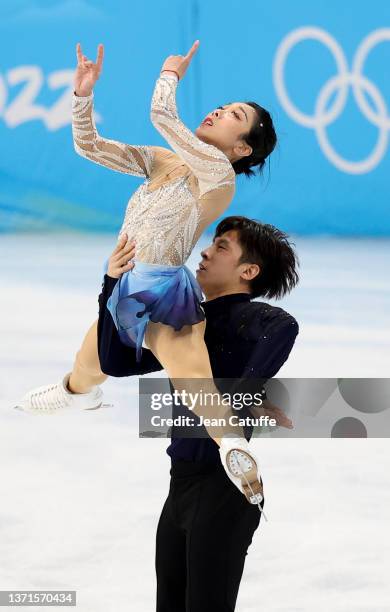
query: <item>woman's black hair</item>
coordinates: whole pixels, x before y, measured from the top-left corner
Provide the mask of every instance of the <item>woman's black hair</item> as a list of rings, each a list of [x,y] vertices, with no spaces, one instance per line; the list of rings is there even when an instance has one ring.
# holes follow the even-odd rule
[[[245,103],[255,109],[257,117],[252,127],[247,135],[243,136],[244,141],[253,149],[251,155],[243,157],[232,164],[236,174],[244,174],[248,177],[255,176],[255,171],[251,169],[258,167],[258,173],[261,174],[267,158],[271,154],[275,147],[277,142],[277,138],[272,118],[268,111],[253,101],[249,101]]]
[[[272,225],[268,224],[242,216],[230,216],[223,219],[216,227],[214,239],[231,230],[237,230],[239,244],[242,250],[242,254],[237,264],[252,263],[259,265],[260,273],[250,281],[251,297],[261,296],[279,299],[292,290],[297,284],[299,280],[297,269],[300,264],[296,253],[288,239],[288,235]]]

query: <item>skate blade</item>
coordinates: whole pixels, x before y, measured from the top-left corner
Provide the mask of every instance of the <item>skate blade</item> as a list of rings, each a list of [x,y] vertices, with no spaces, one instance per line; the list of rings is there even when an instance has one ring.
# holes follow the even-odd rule
[[[256,480],[251,481],[250,474],[245,473],[248,482],[243,481],[242,486],[245,495],[250,503],[255,504],[260,503],[263,499],[263,488],[261,483],[258,479],[256,473],[255,476]],[[250,487],[248,484],[249,481]]]
[[[67,409],[56,410],[50,411],[43,411],[26,409],[19,405],[13,406],[13,409],[26,413],[36,415],[43,416],[49,416],[69,414],[69,412],[77,412],[77,410],[81,412],[92,411],[107,407],[107,405],[99,404],[98,406],[89,408],[79,409],[75,408]]]
[[[228,463],[229,467],[229,471],[232,475],[241,480],[242,491],[249,502],[253,505],[257,505],[261,514],[264,516],[265,521],[269,522],[260,504],[263,500],[263,485],[261,477],[259,481],[257,465],[253,458],[244,451],[240,450],[239,452],[243,453],[251,461],[252,467],[244,472],[238,460],[237,464],[241,473],[238,475],[232,472],[230,468],[230,463]],[[235,449],[229,452],[236,452]]]

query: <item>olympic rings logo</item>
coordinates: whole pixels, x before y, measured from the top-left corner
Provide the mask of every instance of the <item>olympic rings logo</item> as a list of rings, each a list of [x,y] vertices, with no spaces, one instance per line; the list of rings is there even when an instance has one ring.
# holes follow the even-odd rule
[[[352,64],[352,68],[350,72],[344,52],[336,40],[327,31],[314,27],[303,27],[293,31],[285,37],[277,49],[273,68],[275,89],[285,111],[298,123],[308,128],[314,129],[320,146],[326,157],[341,171],[352,174],[361,174],[370,172],[378,165],[386,153],[388,141],[388,131],[390,127],[390,119],[388,115],[386,103],[381,93],[375,85],[362,74],[367,57],[373,48],[382,42],[390,41],[390,28],[377,29],[369,34],[361,43],[356,51]],[[292,48],[298,43],[308,39],[317,40],[327,47],[333,55],[337,68],[338,74],[327,81],[320,90],[317,98],[313,115],[304,114],[292,103],[286,89],[284,74],[286,59]],[[358,161],[346,160],[338,154],[329,142],[326,131],[327,126],[337,119],[344,109],[349,91],[351,85],[355,100],[362,114],[373,124],[378,128],[378,137],[373,149],[365,159]],[[327,105],[334,92],[338,92],[332,105],[327,111]],[[374,104],[375,110],[369,105],[365,93],[369,96]]]

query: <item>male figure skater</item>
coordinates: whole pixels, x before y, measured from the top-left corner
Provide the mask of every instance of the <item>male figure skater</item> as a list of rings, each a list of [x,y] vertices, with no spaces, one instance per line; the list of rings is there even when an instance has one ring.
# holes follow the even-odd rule
[[[219,459],[218,446],[210,436],[195,439],[186,428],[172,428],[172,441],[166,452],[171,458],[171,479],[169,492],[159,520],[156,539],[157,612],[234,612],[246,554],[261,517],[258,507],[251,504],[230,481]],[[217,227],[212,244],[201,252],[202,260],[195,275],[207,300],[201,303],[206,316],[205,341],[208,349],[214,378],[230,379],[235,391],[243,388],[250,379],[265,379],[275,376],[289,355],[298,332],[296,319],[282,309],[263,302],[251,302],[253,297],[281,298],[298,283],[298,259],[286,235],[275,227],[242,217],[234,216],[223,219]],[[99,299],[98,344],[101,370],[107,375],[122,376],[143,374],[163,369],[151,351],[144,348],[141,363],[136,363],[134,350],[121,343],[106,304],[115,284],[135,252],[129,243],[122,241],[111,257]],[[280,426],[292,428],[292,423],[281,410],[266,401],[264,408],[254,407],[240,410],[240,416],[267,414],[274,417]],[[244,428],[246,438],[250,439],[254,427]]]

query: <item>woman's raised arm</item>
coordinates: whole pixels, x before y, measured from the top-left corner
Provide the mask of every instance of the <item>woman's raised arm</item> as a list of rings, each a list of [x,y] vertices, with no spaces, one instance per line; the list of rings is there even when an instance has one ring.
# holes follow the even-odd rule
[[[101,73],[103,63],[104,49],[103,44],[99,44],[96,62],[89,61],[82,53],[80,42],[76,46],[77,60],[77,66],[74,79],[74,93],[72,103],[72,128],[74,147],[78,154],[96,163],[116,171],[141,177],[150,177],[154,156],[154,146],[130,145],[102,137],[98,134],[93,115],[93,88]]]
[[[228,186],[232,188],[235,182],[235,172],[230,162],[223,152],[216,147],[208,144],[199,139],[194,133],[183,124],[178,115],[176,104],[176,93],[178,78],[182,78],[198,46],[198,41],[196,41],[186,56],[169,56],[163,65],[160,76],[157,80],[153,94],[151,106],[151,121],[156,128],[173,149],[190,168],[199,181],[200,197],[209,191]]]

